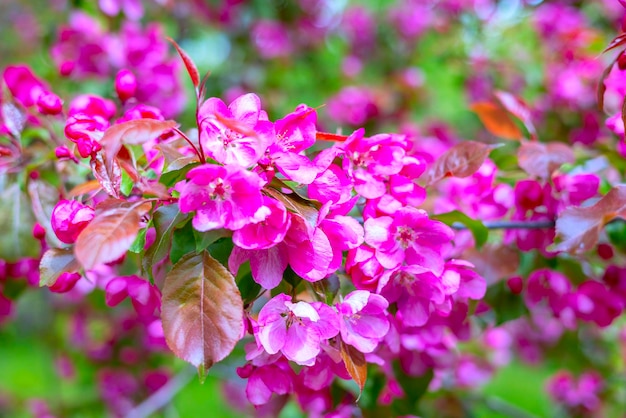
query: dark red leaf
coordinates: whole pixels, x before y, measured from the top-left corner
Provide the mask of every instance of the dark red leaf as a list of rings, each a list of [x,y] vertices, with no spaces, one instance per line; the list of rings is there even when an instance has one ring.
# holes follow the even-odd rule
[[[120,198],[120,190],[122,175],[120,165],[114,157],[108,167],[104,160],[104,155],[101,151],[91,158],[90,164],[94,175],[104,190],[110,195],[115,198]]]
[[[46,251],[41,259],[39,268],[40,272],[40,286],[52,286],[63,272],[77,272],[81,265],[77,261],[72,249],[67,249],[51,248]]]
[[[604,110],[604,97],[606,89],[605,80],[608,76],[612,70],[613,66],[617,60],[617,58],[615,58],[610,65],[605,68],[599,80],[597,89],[596,93],[597,97],[598,108],[602,113]]]
[[[161,317],[165,337],[168,345],[175,355],[198,368],[201,376],[215,363],[220,361],[230,354],[243,334],[243,302],[234,278],[226,268],[205,251],[200,254],[187,254],[175,265],[166,277],[162,292],[162,304]]]
[[[612,189],[594,205],[585,207],[570,207],[565,209],[558,217],[556,223],[556,230],[557,236],[563,240],[559,243],[554,245],[551,250],[556,251],[563,251],[575,254],[581,254],[592,249],[597,244],[600,232],[606,224],[616,218],[626,218],[626,186],[617,186]]]
[[[574,153],[570,146],[562,143],[555,143],[523,142],[518,151],[518,158],[519,166],[531,176],[539,177],[544,180],[550,178],[553,172],[566,163],[573,163],[575,159]]]
[[[341,341],[341,356],[348,372],[352,378],[357,384],[361,392],[362,392],[366,382],[367,376],[367,363],[364,354],[352,346]]]
[[[478,116],[488,131],[494,135],[500,137],[507,139],[519,140],[523,137],[522,133],[505,109],[495,104],[488,102],[480,102],[472,105],[471,108]]]
[[[189,75],[194,86],[197,89],[200,83],[200,79],[199,72],[195,64],[191,58],[173,39],[168,37],[167,40],[175,47],[183,62]]]
[[[122,169],[123,169],[134,182],[138,181],[140,177],[137,172],[137,169],[135,160],[129,151],[127,147],[122,146],[117,155],[117,161]]]
[[[117,260],[126,253],[135,239],[140,228],[141,217],[151,209],[151,203],[146,201],[128,202],[115,199],[107,199],[96,206],[96,215],[86,228],[81,232],[76,241],[74,251],[77,259],[86,270],[90,269],[97,265]]]
[[[610,43],[603,51],[603,53],[607,52],[620,46],[626,44],[626,33],[622,33],[613,39]]]
[[[427,185],[430,185],[446,177],[468,177],[477,171],[491,152],[497,146],[471,141],[465,141],[457,144],[441,155],[433,164],[427,176]]]
[[[537,135],[536,130],[532,121],[532,112],[526,103],[510,93],[502,91],[496,91],[495,95],[505,109],[520,120],[524,125],[528,131],[532,139],[537,139]]]

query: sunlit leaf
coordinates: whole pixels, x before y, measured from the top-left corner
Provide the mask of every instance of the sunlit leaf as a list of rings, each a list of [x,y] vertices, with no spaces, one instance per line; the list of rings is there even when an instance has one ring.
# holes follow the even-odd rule
[[[68,193],[68,197],[72,198],[87,194],[95,193],[103,188],[98,180],[90,180],[86,182],[78,185],[71,189]]]
[[[522,138],[523,136],[521,131],[514,122],[507,111],[502,107],[490,102],[480,102],[472,105],[471,108],[478,116],[483,124],[489,132],[496,136],[507,139],[518,140]]]
[[[115,261],[124,255],[133,243],[141,227],[140,223],[141,217],[151,209],[151,203],[146,201],[132,202],[127,202],[113,199],[109,199],[96,206],[96,215],[86,228],[80,233],[76,241],[74,250],[76,257],[84,268],[88,270],[99,264]]]
[[[506,110],[519,119],[529,132],[531,139],[536,139],[537,137],[536,129],[532,121],[532,112],[526,103],[522,100],[510,93],[502,91],[496,91],[495,96]]]
[[[341,355],[348,373],[357,384],[361,392],[363,391],[367,378],[367,363],[364,354],[352,346],[341,341]]]
[[[233,276],[229,271],[206,252],[199,254],[188,254],[177,263],[166,277],[162,292],[162,306],[161,315],[164,333],[168,345],[175,355],[197,367],[203,375],[213,364],[222,360],[231,353],[243,332],[243,302]]]
[[[46,251],[42,257],[39,268],[40,272],[40,286],[52,286],[63,272],[76,272],[81,267],[75,256],[72,249],[51,248]]]
[[[478,170],[494,147],[496,146],[472,141],[465,141],[457,144],[442,154],[432,165],[426,177],[427,185],[430,185],[446,177],[467,177],[472,175]]]
[[[582,207],[570,207],[565,209],[559,216],[556,221],[556,230],[557,236],[563,240],[559,243],[554,245],[550,250],[555,251],[562,251],[577,254],[582,254],[594,248],[598,241],[599,235],[603,227],[609,222],[616,218],[626,218],[626,186],[617,186],[609,191],[608,193],[592,206]]]
[[[550,178],[553,172],[566,163],[573,163],[575,159],[574,153],[571,147],[562,143],[540,143],[535,141],[531,142],[525,141],[520,147],[518,151],[518,156],[519,166],[531,176],[538,177],[545,180]]]

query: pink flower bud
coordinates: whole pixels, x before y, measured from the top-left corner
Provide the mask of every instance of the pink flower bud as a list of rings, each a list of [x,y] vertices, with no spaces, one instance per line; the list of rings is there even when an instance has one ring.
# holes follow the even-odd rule
[[[115,89],[118,96],[121,101],[124,102],[135,95],[137,88],[137,81],[135,75],[130,71],[126,69],[121,69],[117,74],[115,81]]]
[[[60,75],[64,77],[68,77],[73,71],[75,67],[75,62],[69,61],[65,61],[67,62],[64,62],[60,65],[59,70]]]
[[[53,93],[49,92],[45,92],[38,97],[37,104],[39,112],[45,115],[57,115],[62,112],[62,108],[63,102],[58,96]]]
[[[523,281],[521,277],[517,276],[511,278],[507,280],[507,285],[512,293],[515,294],[519,294],[522,292],[523,288]]]
[[[35,223],[33,227],[32,233],[34,238],[41,240],[45,239],[46,232],[42,225],[38,224],[40,223]]]
[[[77,201],[61,200],[53,209],[51,221],[53,230],[57,237],[64,243],[71,244],[75,242],[78,236],[93,218],[95,215],[94,209]]]
[[[78,280],[82,277],[79,273],[75,273],[63,272],[59,277],[53,285],[49,287],[50,291],[57,293],[64,293],[68,292],[73,289]]]

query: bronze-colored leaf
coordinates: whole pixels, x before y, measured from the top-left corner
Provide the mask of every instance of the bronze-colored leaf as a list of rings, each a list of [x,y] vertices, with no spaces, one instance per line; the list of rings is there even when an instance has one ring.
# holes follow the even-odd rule
[[[604,97],[606,90],[605,80],[609,75],[614,65],[618,58],[615,58],[604,70],[599,80],[596,92],[596,96],[598,108],[601,112],[604,112]]]
[[[471,108],[478,116],[483,124],[489,132],[496,136],[507,139],[518,140],[523,137],[521,130],[517,126],[511,118],[508,112],[502,107],[490,102],[480,102],[472,105]]]
[[[77,197],[86,194],[95,193],[99,191],[102,187],[98,180],[91,180],[84,183],[78,185],[71,189],[68,193],[69,198]]]
[[[518,162],[520,167],[530,175],[546,180],[559,168],[566,163],[573,163],[575,159],[574,153],[570,146],[563,143],[549,143],[545,144],[534,141],[535,142],[523,142],[518,151]]]
[[[530,135],[531,139],[535,140],[537,137],[536,129],[532,121],[532,112],[525,102],[512,94],[504,91],[496,91],[495,96],[506,110],[519,119],[524,124]]]
[[[193,84],[196,89],[199,87],[200,79],[199,72],[195,64],[189,55],[171,38],[167,37],[166,39],[171,43],[172,43],[175,48],[183,61],[183,62]]]
[[[364,354],[352,346],[341,341],[341,356],[348,372],[352,378],[357,384],[362,394],[367,378],[367,363]]]
[[[491,152],[497,146],[471,141],[465,141],[457,144],[442,154],[433,164],[430,169],[426,178],[427,185],[430,185],[446,177],[468,177],[477,171]]]
[[[115,198],[120,198],[120,191],[122,175],[120,166],[116,159],[111,160],[111,164],[107,165],[104,160],[104,156],[102,152],[99,152],[91,158],[90,164],[94,175],[104,190],[111,196]]]
[[[129,202],[113,199],[109,199],[100,203],[96,208],[96,215],[86,228],[79,235],[75,244],[74,251],[77,259],[86,270],[90,269],[97,265],[117,260],[126,253],[134,241],[140,228],[141,217],[151,209],[151,203],[145,201]]]
[[[105,151],[105,160],[109,171],[117,154],[120,150],[123,144],[142,144],[163,134],[177,126],[177,122],[173,121],[162,121],[144,118],[129,121],[117,124],[110,127],[105,131],[100,141]]]
[[[46,251],[41,259],[39,267],[40,273],[40,286],[52,286],[63,272],[76,272],[80,267],[80,265],[76,259],[72,249],[51,248]]]
[[[488,285],[495,283],[504,278],[510,277],[516,273],[520,264],[520,256],[518,250],[504,245],[496,245],[492,244],[483,246],[480,250],[475,248],[471,248],[463,252],[462,258],[470,262],[475,266],[474,269],[478,274],[486,280]]]
[[[599,235],[603,227],[609,222],[616,218],[626,218],[626,186],[616,186],[592,206],[582,207],[570,207],[565,209],[559,216],[556,221],[556,235],[562,239],[561,242],[552,246],[551,251],[562,251],[574,254],[581,254],[594,248],[598,241]]]
[[[162,306],[161,315],[164,333],[168,345],[175,355],[197,367],[202,376],[213,364],[222,360],[231,353],[243,332],[243,302],[234,278],[226,268],[205,251],[199,254],[194,253],[183,256],[166,277],[162,292]]]

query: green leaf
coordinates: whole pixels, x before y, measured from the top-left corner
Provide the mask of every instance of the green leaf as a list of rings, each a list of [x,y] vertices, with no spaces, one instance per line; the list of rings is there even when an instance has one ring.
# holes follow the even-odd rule
[[[178,227],[183,222],[187,221],[187,214],[181,213],[177,204],[166,205],[160,207],[153,213],[152,223],[155,228],[156,234],[155,241],[148,249],[143,259],[143,269],[148,272],[149,276],[152,277],[152,266],[162,260],[166,257],[171,245],[174,228]]]
[[[196,247],[193,226],[192,228],[191,222],[187,222],[183,227],[174,231],[172,238],[172,245],[170,253],[170,261],[174,264],[178,262],[184,255],[191,253],[195,253]]]
[[[159,182],[168,187],[172,187],[176,183],[186,178],[187,173],[193,168],[199,165],[196,161],[195,163],[189,164],[179,169],[174,170],[163,173],[159,178]]]
[[[141,253],[144,249],[146,242],[146,234],[149,227],[148,227],[141,229],[138,234],[134,241],[131,245],[129,249],[129,251],[130,251],[134,253]]]
[[[130,176],[129,176],[125,170],[122,170],[122,177],[120,189],[121,193],[125,196],[129,196],[134,186],[134,183]]]
[[[434,374],[432,369],[428,369],[424,375],[416,377],[412,376],[409,376],[403,371],[399,362],[395,361],[393,364],[393,368],[395,376],[398,382],[407,396],[395,399],[392,406],[398,415],[420,415],[419,404],[421,398],[426,392]]]
[[[511,292],[506,284],[506,281],[502,280],[488,287],[484,300],[494,311],[496,318],[496,326],[518,318],[524,315],[528,311],[522,297]]]
[[[200,252],[208,248],[212,244],[221,238],[227,237],[231,236],[231,232],[225,229],[221,229],[213,230],[205,232],[201,232],[194,229],[194,235],[196,246],[196,251]]]
[[[260,294],[264,291],[261,285],[255,282],[250,271],[249,263],[244,263],[240,268],[238,274],[237,285],[241,293],[244,304],[244,306],[248,305],[257,299]],[[241,274],[243,270],[244,274]]]
[[[471,218],[465,214],[457,210],[432,216],[432,218],[440,221],[452,227],[455,223],[459,223],[463,225],[472,232],[475,242],[476,248],[479,249],[486,243],[489,235],[489,230],[482,222]]]

